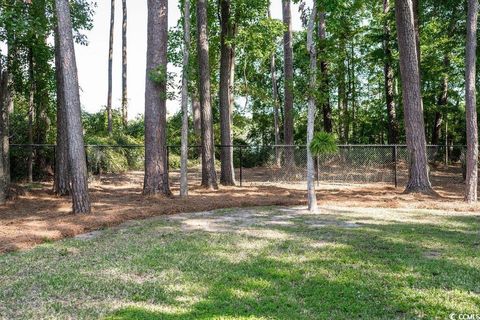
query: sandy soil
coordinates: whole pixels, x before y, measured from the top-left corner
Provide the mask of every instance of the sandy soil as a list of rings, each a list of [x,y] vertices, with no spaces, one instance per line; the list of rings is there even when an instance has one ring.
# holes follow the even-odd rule
[[[43,242],[69,237],[95,230],[117,225],[125,221],[161,215],[185,212],[197,212],[223,208],[279,205],[280,206],[306,205],[305,185],[301,184],[250,185],[242,187],[222,187],[217,191],[211,191],[191,185],[189,197],[185,199],[175,196],[171,198],[141,196],[143,175],[140,171],[119,175],[106,175],[90,184],[93,211],[92,215],[72,215],[71,210],[70,199],[53,196],[51,183],[38,184],[13,201],[0,208],[0,253],[26,249]],[[455,212],[480,211],[480,205],[469,206],[462,202],[462,186],[455,184],[436,185],[438,196],[408,195],[403,194],[403,189],[380,183],[372,184],[335,184],[331,183],[318,186],[317,198],[321,205],[351,207],[401,208],[437,209]],[[174,180],[172,191],[177,195],[178,189]]]

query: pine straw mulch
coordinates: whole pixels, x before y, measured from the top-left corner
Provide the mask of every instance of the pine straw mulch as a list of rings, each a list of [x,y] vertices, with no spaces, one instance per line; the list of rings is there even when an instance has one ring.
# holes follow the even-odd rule
[[[188,198],[143,197],[141,193],[141,177],[139,173],[131,173],[118,176],[104,176],[102,180],[90,184],[93,213],[89,215],[72,215],[69,197],[60,198],[53,195],[51,183],[38,184],[24,192],[18,192],[17,198],[0,208],[0,253],[27,249],[42,242],[56,240],[116,225],[129,220],[146,218],[154,216],[184,212],[197,212],[223,208],[266,206],[289,206],[306,204],[306,193],[303,186],[286,185],[264,186],[222,187],[217,191],[206,190],[197,186],[191,186]],[[436,209],[452,211],[480,211],[480,205],[469,206],[462,202],[462,187],[449,185],[437,187],[438,196],[408,195],[402,193],[403,189],[381,184],[345,185],[324,184],[318,188],[317,197],[320,205],[328,205],[367,207]],[[178,189],[174,186],[171,191],[178,195]]]

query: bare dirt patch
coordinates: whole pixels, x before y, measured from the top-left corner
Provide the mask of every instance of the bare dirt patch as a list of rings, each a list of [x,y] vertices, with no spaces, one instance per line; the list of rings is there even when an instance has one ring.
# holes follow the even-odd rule
[[[264,185],[237,187],[222,187],[217,191],[206,190],[197,186],[191,186],[188,199],[184,199],[177,196],[170,198],[141,196],[143,175],[140,171],[119,175],[107,175],[90,184],[93,211],[91,215],[71,215],[70,198],[58,198],[51,193],[52,183],[44,183],[34,189],[27,190],[5,206],[0,208],[0,253],[25,249],[46,241],[61,239],[120,224],[126,221],[182,212],[199,212],[222,208],[265,206],[290,206],[306,204],[306,193],[304,184],[288,185]],[[436,187],[439,197],[432,197],[420,195],[404,195],[402,189],[383,184],[352,184],[348,185],[330,184],[321,184],[317,189],[318,202],[323,206],[344,207],[361,207],[427,209],[449,210],[453,212],[476,211],[480,210],[480,205],[467,205],[463,203],[462,188],[456,185]],[[175,182],[172,189],[175,195],[179,193]],[[285,216],[294,216],[295,213],[285,212]],[[283,222],[269,222],[285,224],[289,220],[284,218]]]

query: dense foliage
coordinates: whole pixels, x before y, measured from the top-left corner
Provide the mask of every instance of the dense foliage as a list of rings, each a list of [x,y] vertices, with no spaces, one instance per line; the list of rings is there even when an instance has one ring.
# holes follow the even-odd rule
[[[328,85],[325,90],[323,77],[318,77],[318,90],[314,92],[319,108],[316,119],[317,132],[323,129],[321,105],[328,100],[332,107],[333,133],[339,143],[386,144],[388,129],[384,76],[384,63],[388,58],[393,68],[396,123],[399,129],[398,143],[405,143],[398,55],[393,7],[385,14],[381,1],[367,0],[329,1],[318,1],[318,9],[324,13],[327,33],[325,40],[315,36],[319,49],[318,60],[328,63]],[[55,22],[52,0],[25,1],[3,0],[0,4],[0,40],[9,48],[1,53],[2,65],[7,65],[13,74],[14,108],[10,123],[11,144],[55,144],[56,101],[53,38]],[[274,54],[276,64],[274,76],[278,89],[279,106],[282,105],[284,91],[282,38],[284,26],[280,20],[270,18],[268,0],[233,0],[232,5],[232,18],[236,23],[236,35],[231,41],[235,47],[235,68],[233,124],[233,144],[274,145],[273,89],[271,73],[271,59]],[[420,3],[421,78],[427,141],[444,144],[465,144],[465,138],[463,81],[466,8],[462,2],[450,0],[427,0]],[[117,145],[143,144],[144,128],[142,118],[131,120],[125,127],[119,112],[114,112],[114,134],[108,135],[105,109],[95,114],[84,114],[86,144]],[[306,47],[306,30],[294,31],[293,45],[294,55],[294,138],[296,144],[305,144],[309,71],[309,57]],[[215,142],[220,144],[219,87],[220,29],[218,1],[209,0],[209,31],[213,116]],[[88,45],[88,41],[81,31],[91,28],[96,3],[86,0],[76,0],[71,3],[76,42]],[[142,166],[140,159],[132,160],[132,155],[112,150],[101,157],[93,157],[99,170],[119,171]],[[169,61],[176,66],[181,67],[183,46],[183,16],[169,32]],[[195,1],[191,9],[191,31],[192,35],[189,92],[191,101],[198,99],[195,15]],[[53,170],[53,151],[40,151],[35,153],[36,174],[44,176]],[[179,112],[168,119],[168,145],[180,145],[181,116]],[[169,98],[178,98],[180,88],[171,71],[162,69],[159,78],[168,80]],[[13,149],[14,162],[19,164],[17,172],[22,172],[30,155],[28,149]],[[190,122],[189,141],[193,146],[200,142],[193,115]],[[390,40],[391,58],[384,54],[385,26],[391,29]],[[300,12],[305,21],[310,9],[299,0]],[[280,107],[280,140],[283,134],[283,111]],[[183,9],[183,0],[178,4]]]

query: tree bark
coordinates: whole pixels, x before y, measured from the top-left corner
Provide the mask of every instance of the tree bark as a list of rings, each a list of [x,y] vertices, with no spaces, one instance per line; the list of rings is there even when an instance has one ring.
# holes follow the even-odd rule
[[[61,67],[63,74],[63,93],[65,101],[68,153],[71,182],[71,191],[74,213],[91,213],[90,199],[88,191],[88,176],[86,164],[86,158],[84,146],[83,131],[81,117],[81,111],[77,67],[75,54],[69,3],[68,0],[55,0],[59,39],[60,59],[62,63]]]
[[[58,29],[56,26],[54,35],[55,41],[55,56],[56,78],[57,108],[57,132],[56,141],[55,164],[55,168],[54,191],[56,195],[61,196],[68,195],[70,190],[70,184],[68,162],[67,127],[66,120],[65,99],[63,90],[64,86],[62,64],[60,57],[59,38],[58,33]]]
[[[312,140],[314,135],[316,105],[314,93],[316,89],[317,54],[314,39],[314,31],[316,16],[316,1],[313,1],[313,5],[310,19],[308,27],[307,40],[307,46],[310,56],[310,89],[308,105],[307,132],[307,182],[308,204],[308,208],[311,213],[317,210],[317,203],[315,191],[315,185],[314,181],[315,177],[315,168],[310,146]]]
[[[357,109],[356,100],[356,85],[355,64],[354,41],[352,38],[350,52],[351,53],[350,57],[350,61],[349,68],[350,69],[349,76],[349,93],[351,105],[349,117],[349,122],[351,125],[351,136],[355,139],[356,127],[356,107]]]
[[[193,121],[195,137],[196,135],[200,141],[201,139],[201,126],[202,128],[201,121],[201,110],[200,101],[197,95],[192,94],[191,98],[192,102],[192,109]]]
[[[32,48],[29,48],[29,52],[28,56],[29,62],[29,84],[30,90],[29,89],[28,115],[28,137],[29,151],[27,163],[28,182],[31,183],[33,182],[33,169],[35,154],[35,150],[33,146],[34,142],[34,129],[35,107],[34,100],[35,96],[36,86],[35,87],[33,52]]]
[[[113,131],[112,116],[112,81],[113,59],[113,52],[114,32],[115,10],[115,0],[111,0],[111,10],[110,27],[109,44],[108,67],[108,82],[107,105],[107,120],[108,132],[110,135]]]
[[[341,61],[338,72],[339,72],[338,79],[338,106],[341,111],[341,115],[343,118],[341,122],[341,126],[340,130],[343,143],[348,144],[349,136],[349,115],[347,94],[346,85],[346,77],[347,71],[345,65],[345,61]],[[345,54],[344,59],[346,59],[346,47],[345,40],[344,38],[340,40],[340,50],[342,55]]]
[[[385,17],[384,28],[384,38],[383,42],[384,58],[384,80],[387,114],[388,144],[398,144],[398,126],[396,116],[396,109],[394,95],[394,76],[392,64],[393,59],[390,46],[391,36],[391,31],[389,26],[387,17]],[[388,15],[390,10],[390,5],[389,0],[383,0],[383,11],[384,15]]]
[[[325,12],[319,12],[318,17],[318,26],[319,50],[320,61],[321,81],[320,87],[321,93],[322,101],[321,105],[323,117],[323,128],[325,132],[331,133],[333,132],[332,115],[332,110],[330,102],[329,83],[328,67],[328,63],[325,57],[326,28],[326,16]]]
[[[294,132],[293,105],[293,43],[291,13],[291,0],[282,0],[282,4],[283,22],[285,26],[285,30],[283,39],[284,45],[284,90],[285,94],[284,101],[284,141],[285,145],[290,146],[294,144],[293,136]],[[293,147],[287,147],[285,150],[285,163],[287,167],[294,166],[294,151]]]
[[[443,119],[443,110],[447,106],[448,100],[448,74],[446,70],[443,76],[440,93],[437,99],[437,110],[435,114],[435,118],[432,132],[432,136],[431,145],[438,145],[440,142],[440,136],[442,127]],[[447,54],[444,58],[444,67],[448,69],[449,63],[449,59]]]
[[[0,64],[0,205],[4,205],[9,196],[10,180],[9,144],[9,122],[10,106],[12,102],[11,89],[11,83],[12,77],[9,69],[10,65],[8,64],[4,69]]]
[[[275,155],[275,164],[279,169],[281,166],[281,148],[279,147],[280,143],[280,127],[279,108],[278,88],[276,74],[276,62],[275,55],[276,57],[275,49],[273,49],[270,64],[270,68],[272,87],[273,108],[274,114],[274,133]],[[268,18],[271,19],[271,14],[270,10],[271,2],[269,2],[268,14]]]
[[[220,184],[227,186],[231,186],[235,185],[235,181],[233,163],[233,158],[232,135],[231,128],[233,104],[234,69],[235,63],[235,48],[232,42],[235,38],[236,28],[235,24],[232,20],[231,11],[231,0],[219,0],[220,4],[220,25],[221,29],[220,40],[220,49],[221,53],[220,64],[220,82],[219,97],[220,119],[221,148],[220,153],[221,167]]]
[[[170,196],[171,192],[169,187],[167,150],[166,127],[167,74],[167,51],[168,29],[168,0],[148,0],[148,24],[147,53],[146,81],[145,96],[145,172],[143,193],[146,195],[154,195],[159,194]]]
[[[281,167],[281,150],[279,146],[280,142],[280,127],[279,110],[278,91],[277,80],[275,75],[276,71],[275,53],[273,53],[271,59],[271,74],[272,88],[272,92],[274,107],[274,142],[276,146],[275,149],[275,162],[277,167]]]
[[[415,45],[417,53],[417,58],[418,68],[420,76],[420,80],[421,78],[421,57],[420,36],[420,0],[412,0],[413,19],[414,23],[415,41]],[[419,85],[421,86],[421,79]]]
[[[211,189],[218,189],[215,167],[213,127],[211,102],[210,81],[209,49],[207,25],[207,0],[197,0],[197,40],[199,76],[199,87],[201,114],[202,162],[202,186]]]
[[[123,19],[122,22],[122,114],[123,124],[125,128],[128,123],[128,102],[127,81],[127,74],[128,70],[127,68],[128,64],[127,59],[127,0],[122,0]]]
[[[188,111],[188,72],[189,64],[190,42],[190,0],[184,0],[184,37],[183,60],[182,89],[181,102],[182,114],[181,149],[181,164],[180,187],[180,196],[184,197],[188,196],[188,128],[189,124]]]
[[[433,193],[433,190],[430,183],[428,169],[428,163],[426,153],[425,127],[424,122],[422,100],[420,89],[420,76],[416,45],[416,41],[412,0],[397,0],[395,9],[399,50],[400,56],[400,70],[401,74],[404,111],[405,130],[408,150],[410,159],[409,174],[409,180],[405,192]]]
[[[478,169],[478,132],[476,104],[476,58],[477,36],[477,31],[478,9],[479,9],[478,0],[468,0],[467,30],[466,43],[466,61],[465,80],[466,86],[465,90],[466,108],[467,149],[466,164],[466,174],[465,201],[469,203],[473,203],[477,201]]]

